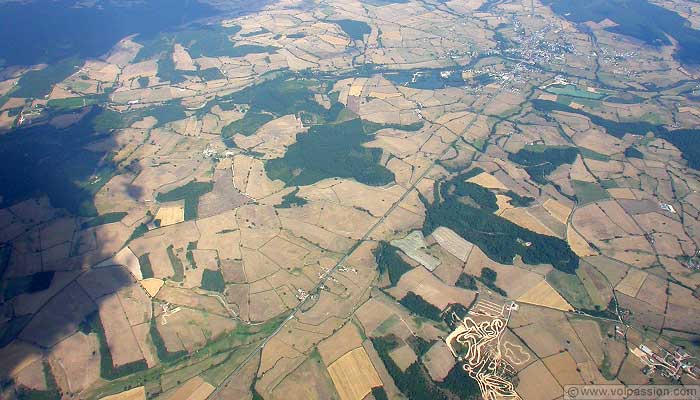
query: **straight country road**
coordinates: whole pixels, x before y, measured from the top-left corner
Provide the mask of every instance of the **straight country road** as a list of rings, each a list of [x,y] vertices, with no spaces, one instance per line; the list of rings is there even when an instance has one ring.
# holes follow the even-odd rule
[[[475,123],[480,112],[484,110],[497,96],[501,92],[499,91],[491,95],[491,99],[483,105],[479,111],[473,114],[470,121],[460,134],[456,134],[456,139],[448,144],[444,151],[437,157],[433,161],[418,178],[382,216],[379,220],[368,229],[365,233],[351,248],[347,250],[334,266],[325,272],[320,278],[313,288],[309,290],[308,295],[304,300],[299,302],[291,311],[289,315],[273,332],[260,342],[260,344],[248,354],[238,367],[232,371],[216,389],[209,395],[208,399],[215,399],[222,389],[228,385],[232,378],[236,376],[240,371],[258,352],[262,350],[267,343],[283,329],[288,322],[294,318],[312,296],[310,295],[318,293],[327,280],[339,267],[343,265],[350,256],[361,244],[369,239],[372,234],[386,219],[428,175],[432,172],[438,161],[442,159],[462,137],[462,135],[471,129]]]

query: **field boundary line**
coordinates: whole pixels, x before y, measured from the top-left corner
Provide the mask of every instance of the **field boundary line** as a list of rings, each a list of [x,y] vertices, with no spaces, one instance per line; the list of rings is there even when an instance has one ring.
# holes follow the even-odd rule
[[[293,319],[310,298],[312,293],[317,293],[327,280],[339,267],[344,264],[353,252],[363,243],[369,239],[372,234],[386,219],[433,170],[440,160],[444,158],[453,147],[457,143],[461,140],[463,135],[474,126],[480,115],[495,99],[501,90],[500,90],[491,95],[491,99],[482,105],[477,112],[470,113],[471,119],[456,139],[448,143],[446,147],[419,176],[413,184],[409,186],[397,200],[383,215],[379,220],[370,227],[360,239],[356,241],[354,245],[349,248],[332,268],[328,269],[320,278],[318,282],[308,291],[309,295],[292,309],[290,313],[271,334],[266,337],[256,348],[247,355],[244,359],[215,389],[206,399],[213,400],[230,382],[255,355],[264,348],[267,343],[283,329],[288,322]]]

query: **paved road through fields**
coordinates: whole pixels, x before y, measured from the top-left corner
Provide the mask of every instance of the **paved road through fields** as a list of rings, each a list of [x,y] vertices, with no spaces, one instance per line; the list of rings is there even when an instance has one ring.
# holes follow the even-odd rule
[[[344,264],[351,254],[364,242],[369,239],[371,235],[385,220],[406,198],[426,176],[428,176],[437,164],[450,150],[475,123],[480,112],[484,110],[497,96],[501,92],[499,91],[491,95],[491,99],[482,106],[480,110],[473,115],[471,120],[460,134],[454,133],[458,136],[454,141],[450,142],[443,152],[437,157],[416,180],[385,213],[376,223],[371,226],[361,238],[348,250],[343,255],[335,265],[324,273],[319,280],[309,292],[309,296],[294,307],[287,318],[269,335],[254,349],[250,352],[237,368],[233,370],[215,390],[210,395],[207,399],[214,399],[224,387],[228,385],[232,378],[236,376],[245,365],[276,335],[282,330],[289,321],[293,319],[311,297],[312,294],[318,293],[320,288],[324,285],[327,280],[340,266]]]

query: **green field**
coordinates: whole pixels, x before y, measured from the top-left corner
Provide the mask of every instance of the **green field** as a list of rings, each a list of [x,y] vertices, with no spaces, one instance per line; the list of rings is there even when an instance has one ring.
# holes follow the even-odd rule
[[[136,57],[134,62],[138,62],[161,57],[163,54],[171,51],[174,44],[179,43],[184,46],[192,58],[207,57],[221,57],[226,56],[235,57],[236,53],[232,51],[234,44],[228,37],[234,35],[241,29],[239,26],[226,27],[207,25],[175,32],[163,33],[152,39],[141,41],[142,47]]]
[[[358,119],[353,119],[342,123],[312,126],[307,133],[297,135],[297,142],[290,146],[283,158],[269,160],[266,164],[266,170],[271,179],[280,179],[288,185],[300,186],[313,184],[323,179],[336,177],[345,178],[352,178],[361,183],[374,186],[381,186],[393,182],[394,177],[393,173],[379,163],[381,156],[381,149],[363,147],[363,144],[372,140],[373,136],[364,129],[362,121]]]
[[[542,235],[521,227],[493,213],[498,207],[493,193],[479,186],[465,182],[470,173],[466,172],[438,186],[439,196],[431,203],[422,198],[427,211],[422,233],[427,236],[440,226],[448,227],[470,242],[475,244],[492,259],[503,264],[512,264],[516,255],[520,255],[525,263],[534,265],[541,264],[551,264],[554,268],[567,273],[574,273],[578,266],[579,258],[571,250],[565,241],[551,236]]]
[[[122,365],[118,367],[114,367],[111,353],[107,341],[102,322],[98,312],[93,312],[81,325],[81,329],[85,333],[95,333],[98,339],[100,352],[100,375],[102,378],[110,381],[148,369],[148,367],[145,360],[141,360]]]
[[[583,147],[579,147],[579,150],[582,156],[582,157],[600,161],[606,162],[610,160],[610,157],[608,156]]]
[[[235,121],[229,124],[222,129],[222,137],[228,138],[238,133],[247,136],[253,135],[258,129],[268,122],[273,121],[274,116],[267,114],[250,111],[245,114],[243,118]]]
[[[628,147],[625,151],[624,154],[626,158],[633,158],[644,159],[644,154],[635,147],[630,146],[632,147]]]
[[[378,268],[380,274],[388,274],[391,286],[395,286],[403,274],[411,270],[413,268],[403,260],[398,253],[401,250],[385,242],[380,242],[379,246],[373,252]]]
[[[82,63],[78,59],[70,58],[57,63],[52,64],[41,70],[33,70],[26,73],[21,77],[16,87],[11,94],[12,97],[28,98],[42,98],[50,93],[53,85],[64,80],[77,71]]]
[[[564,86],[560,85],[554,85],[547,88],[546,91],[554,94],[580,98],[598,100],[604,97],[605,95],[600,93],[596,93],[581,89],[574,85],[568,85]]]
[[[225,282],[222,273],[219,271],[213,271],[207,269],[203,271],[201,284],[201,288],[205,290],[214,291],[221,293],[223,293],[225,286]]]
[[[42,363],[44,379],[46,383],[46,389],[42,390],[31,389],[21,386],[17,394],[18,400],[52,400],[61,398],[61,393],[56,381],[55,377],[52,372],[51,367],[48,361],[44,360]]]
[[[47,104],[48,107],[60,110],[72,110],[77,109],[96,104],[104,99],[100,96],[87,96],[85,97],[76,97],[60,99],[53,99],[48,101]]]
[[[379,338],[372,338],[372,344],[399,390],[410,399],[426,399],[437,400],[460,399],[471,399],[478,398],[480,390],[476,381],[470,378],[458,365],[451,369],[444,381],[440,382],[433,382],[428,372],[421,362],[414,362],[404,372],[398,367],[389,354],[394,349],[400,346],[403,341],[394,335],[390,335]]]
[[[143,279],[153,278],[154,274],[150,260],[149,253],[146,253],[138,257],[138,259]]]
[[[345,19],[341,20],[330,21],[340,26],[343,31],[353,40],[363,40],[365,34],[369,34],[371,32],[371,28],[367,23],[360,21]]]
[[[8,279],[5,285],[4,294],[4,299],[8,300],[25,293],[33,293],[44,290],[49,288],[54,276],[54,271],[48,271],[46,272],[38,272],[30,275],[12,278]]]
[[[420,296],[411,291],[410,291],[398,302],[408,309],[414,314],[439,322],[441,310],[426,301]]]
[[[180,382],[181,383],[194,376],[201,374],[204,379],[214,385],[220,385],[223,380],[253,348],[261,339],[269,335],[287,315],[283,315],[272,319],[262,324],[250,326],[239,324],[231,331],[222,334],[217,337],[208,339],[206,344],[199,350],[190,354],[185,351],[173,353],[168,352],[164,342],[157,329],[157,319],[152,319],[150,325],[150,339],[156,350],[159,362],[156,366],[116,380],[108,382],[103,386],[92,390],[86,398],[101,398],[107,395],[119,393],[129,388],[145,385],[148,398],[153,398],[161,393],[163,389],[171,389]]]
[[[547,274],[547,282],[555,289],[576,309],[593,309],[594,305],[583,284],[577,274],[567,274],[554,270]]]
[[[184,267],[182,263],[175,253],[173,245],[169,245],[166,249],[170,263],[173,268],[174,273],[171,279],[176,282],[182,282],[184,279]]]
[[[184,107],[177,102],[171,101],[151,107],[134,111],[124,112],[120,112],[109,110],[105,110],[98,115],[91,121],[94,129],[99,132],[108,131],[127,127],[137,121],[146,117],[153,117],[158,120],[157,127],[161,127],[168,123],[186,118]]]
[[[275,206],[275,208],[284,208],[299,207],[303,206],[308,203],[306,199],[296,196],[300,188],[296,188],[295,190],[284,196],[283,196],[281,204]]]
[[[102,133],[96,134],[92,124],[101,114],[101,109],[94,108],[79,121],[66,128],[57,128],[49,124],[36,125],[15,130],[0,136],[0,185],[3,189],[3,207],[34,197],[38,194],[47,194],[53,207],[66,209],[75,215],[86,216],[97,216],[92,202],[93,196],[114,174],[116,167],[111,161],[112,156],[110,149],[92,151],[87,149],[89,144],[101,141],[103,145],[110,145],[110,136]]]
[[[159,202],[167,202],[184,200],[185,204],[184,209],[184,216],[185,220],[192,220],[197,218],[197,210],[199,202],[199,197],[209,192],[213,189],[213,182],[202,182],[192,181],[182,186],[163,193],[159,193],[155,199]]]
[[[86,221],[81,224],[81,229],[86,229],[97,226],[112,223],[121,221],[127,214],[126,212],[114,212],[110,213],[106,213],[90,219]]]
[[[590,203],[609,198],[608,192],[596,183],[584,182],[582,181],[572,180],[572,185],[576,194],[579,205],[587,204]]]
[[[231,94],[220,99],[239,104],[251,104],[251,110],[257,113],[264,112],[270,113],[276,116],[281,116],[303,112],[322,115],[327,111],[314,100],[314,93],[311,89],[317,82],[310,80],[290,79],[289,75],[284,74],[280,76]]]
[[[700,146],[697,146],[697,141],[700,134],[700,129],[695,128],[670,130],[661,125],[648,122],[649,117],[645,120],[641,119],[636,121],[626,122],[619,122],[606,119],[596,115],[579,110],[574,109],[565,104],[543,100],[536,99],[531,101],[535,109],[546,114],[552,111],[563,111],[582,115],[587,117],[595,124],[604,128],[607,133],[618,138],[622,138],[626,134],[642,136],[652,133],[657,137],[663,138],[678,148],[682,153],[682,157],[687,160],[690,167],[696,169],[700,169]]]
[[[570,164],[574,162],[579,151],[576,147],[561,147],[537,145],[529,145],[515,153],[508,154],[509,160],[524,166],[533,181],[542,184],[547,184],[547,176],[562,164]]]

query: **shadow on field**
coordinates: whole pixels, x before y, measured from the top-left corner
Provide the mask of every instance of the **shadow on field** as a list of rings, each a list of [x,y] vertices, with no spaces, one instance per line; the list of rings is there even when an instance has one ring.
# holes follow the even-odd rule
[[[199,0],[97,1],[95,5],[83,4],[77,7],[78,0],[31,0],[19,2],[0,2],[0,40],[4,45],[0,47],[0,58],[8,65],[32,65],[44,63],[52,64],[66,58],[97,58],[107,53],[115,43],[127,36],[138,33],[140,38],[147,39],[161,32],[173,30],[183,25],[208,18],[235,16],[256,12],[270,4],[272,0]]]
[[[110,132],[95,132],[94,121],[102,111],[97,108],[73,114],[78,121],[67,127],[46,121],[11,131],[0,137],[0,343],[0,398],[22,398],[40,393],[48,399],[58,394],[58,387],[67,388],[66,377],[70,375],[70,391],[77,392],[101,376],[110,377],[147,367],[143,358],[113,360],[106,343],[102,320],[121,336],[133,335],[130,322],[135,318],[150,320],[152,312],[148,296],[135,281],[141,275],[135,255],[125,246],[144,221],[138,218],[129,219],[126,210],[97,215],[93,202],[94,195],[115,175],[136,176],[138,165],[120,166],[112,162],[113,155],[121,147]],[[76,363],[47,363],[57,354],[76,357]],[[126,183],[122,191],[135,198],[140,197],[142,189]],[[137,303],[123,309],[137,310],[136,317],[121,310],[121,301]],[[92,338],[79,333],[96,333]],[[102,367],[89,369],[88,365]]]

